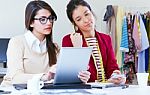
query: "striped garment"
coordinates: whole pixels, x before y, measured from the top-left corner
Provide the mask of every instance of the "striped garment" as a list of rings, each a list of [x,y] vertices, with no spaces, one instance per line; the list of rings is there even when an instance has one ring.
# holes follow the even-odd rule
[[[105,78],[105,72],[103,67],[103,63],[102,59],[101,54],[98,43],[96,38],[95,37],[93,38],[85,38],[88,46],[93,48],[92,53],[92,54],[94,61],[97,72],[97,81],[101,82],[105,82],[106,81]]]
[[[126,17],[124,17],[123,22],[122,30],[122,34],[121,41],[120,50],[124,52],[129,52],[129,48],[128,37],[128,32],[127,25],[127,21]]]

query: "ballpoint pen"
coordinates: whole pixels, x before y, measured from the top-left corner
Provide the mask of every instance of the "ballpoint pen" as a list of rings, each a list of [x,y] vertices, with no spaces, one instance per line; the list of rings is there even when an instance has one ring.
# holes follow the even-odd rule
[[[122,89],[128,88],[130,86],[127,84],[108,84],[110,85],[106,85],[105,88],[116,87],[122,87]]]
[[[0,94],[10,94],[11,92],[12,91],[8,91],[0,90]]]

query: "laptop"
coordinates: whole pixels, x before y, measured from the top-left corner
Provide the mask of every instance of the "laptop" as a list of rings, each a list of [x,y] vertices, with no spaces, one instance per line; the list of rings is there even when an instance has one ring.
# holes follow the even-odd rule
[[[54,82],[52,83],[45,83],[43,88],[41,89],[91,89],[91,85],[87,84],[84,84],[78,77],[78,73],[83,70],[87,70],[88,65],[92,51],[92,48],[90,47],[80,47],[82,48],[76,47],[63,47],[60,49],[60,53],[58,57],[57,64],[56,73],[54,78]],[[26,84],[22,84],[18,85],[19,84],[13,84],[17,90],[18,89],[26,88]]]
[[[8,45],[10,38],[0,38],[0,63],[3,63],[3,67],[6,68],[7,66],[6,67],[7,58],[6,53]]]

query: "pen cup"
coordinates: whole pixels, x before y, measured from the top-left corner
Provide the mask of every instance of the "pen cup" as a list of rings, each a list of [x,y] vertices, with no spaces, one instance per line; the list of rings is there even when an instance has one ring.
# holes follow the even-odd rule
[[[137,81],[139,86],[142,87],[140,86],[144,87],[142,86],[147,86],[148,81],[148,77],[149,73],[136,73],[137,77]]]

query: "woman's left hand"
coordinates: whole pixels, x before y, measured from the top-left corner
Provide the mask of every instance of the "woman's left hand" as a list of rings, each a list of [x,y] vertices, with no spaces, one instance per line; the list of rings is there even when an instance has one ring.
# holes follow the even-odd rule
[[[82,82],[87,83],[90,78],[90,74],[92,74],[88,71],[82,71],[80,72],[79,72],[78,76]]]
[[[111,77],[108,79],[108,83],[109,82],[116,84],[125,84],[126,81],[126,77],[124,76],[122,76],[121,72],[118,70],[114,70]],[[118,76],[119,77],[114,77],[114,76]]]

